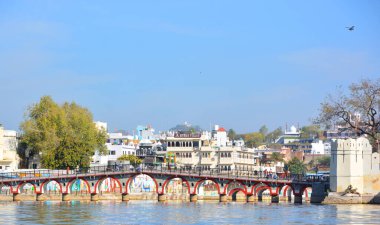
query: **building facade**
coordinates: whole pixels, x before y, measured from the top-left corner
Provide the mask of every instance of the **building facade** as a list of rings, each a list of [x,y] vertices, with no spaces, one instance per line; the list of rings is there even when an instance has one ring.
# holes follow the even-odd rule
[[[3,126],[1,124],[0,126],[0,171],[12,171],[17,170],[20,162],[20,159],[17,153],[18,140],[17,139],[17,132],[12,130],[5,130]]]

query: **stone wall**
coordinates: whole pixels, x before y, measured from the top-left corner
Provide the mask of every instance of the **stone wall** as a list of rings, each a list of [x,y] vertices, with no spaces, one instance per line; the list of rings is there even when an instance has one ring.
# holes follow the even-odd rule
[[[333,192],[344,192],[349,185],[352,185],[359,193],[364,194],[370,193],[371,194],[376,194],[380,192],[380,169],[379,171],[380,162],[379,153],[372,153],[372,147],[367,139],[363,137],[354,139],[338,139],[332,143],[332,147],[330,179],[330,190]]]

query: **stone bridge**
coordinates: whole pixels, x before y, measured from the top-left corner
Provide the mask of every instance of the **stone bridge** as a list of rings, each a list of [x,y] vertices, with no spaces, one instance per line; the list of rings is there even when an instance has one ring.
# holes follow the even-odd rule
[[[190,169],[173,169],[161,167],[147,167],[132,169],[127,165],[121,166],[104,166],[75,170],[50,170],[44,169],[21,172],[4,173],[0,174],[0,200],[16,201],[31,200],[35,201],[54,200],[66,201],[71,200],[120,200],[127,201],[131,199],[154,199],[160,201],[173,200],[188,200],[194,202],[200,199],[207,200],[217,200],[222,202],[231,201],[244,201],[248,202],[261,201],[265,198],[269,199],[273,202],[286,201],[291,201],[294,196],[294,203],[300,203],[304,200],[310,200],[315,203],[320,203],[324,197],[328,186],[328,181],[317,178],[311,179],[300,177],[286,176],[273,178],[269,175],[259,174],[249,171],[234,170],[230,171]],[[311,191],[311,199],[308,198]]]

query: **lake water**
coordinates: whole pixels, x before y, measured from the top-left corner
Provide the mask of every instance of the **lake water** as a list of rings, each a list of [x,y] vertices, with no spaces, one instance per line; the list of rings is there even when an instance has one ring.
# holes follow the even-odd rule
[[[118,202],[107,201],[97,202],[58,202],[49,201],[45,202],[0,202],[0,224],[380,224],[380,205],[317,205],[309,204],[295,205],[291,203],[286,203],[272,204],[268,202],[250,203],[239,203],[199,202],[195,203],[185,202],[168,202],[164,203],[153,201],[140,201]]]

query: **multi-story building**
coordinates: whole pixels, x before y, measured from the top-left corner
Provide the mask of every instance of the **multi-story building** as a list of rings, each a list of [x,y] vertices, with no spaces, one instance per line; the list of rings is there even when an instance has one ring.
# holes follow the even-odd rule
[[[168,155],[173,156],[174,162],[177,166],[189,168],[199,167],[206,170],[218,168],[225,170],[231,170],[235,169],[246,170],[253,170],[255,154],[254,149],[247,148],[240,146],[227,146],[228,141],[225,129],[217,126],[211,137],[209,132],[196,133],[184,132],[169,133],[165,135],[165,139],[161,140],[164,146],[166,146],[166,151]]]
[[[3,170],[10,171],[18,169],[20,159],[17,153],[17,143],[18,145],[17,136],[17,132],[12,130],[4,130],[4,128],[0,123],[0,170]]]

